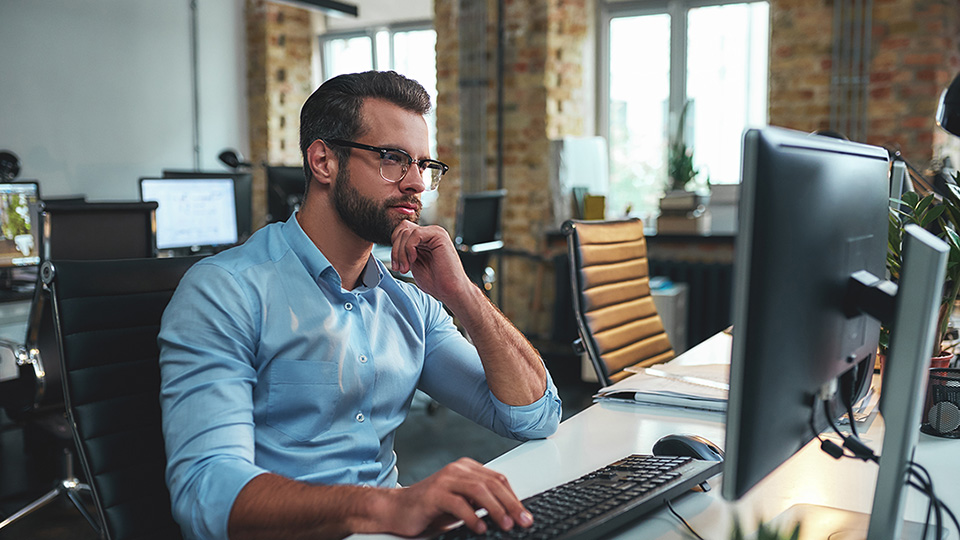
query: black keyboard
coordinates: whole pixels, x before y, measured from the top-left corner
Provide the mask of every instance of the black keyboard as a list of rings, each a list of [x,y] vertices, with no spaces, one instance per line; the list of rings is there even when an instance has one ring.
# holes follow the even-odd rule
[[[523,500],[524,506],[534,515],[534,525],[527,529],[517,526],[505,532],[488,517],[484,518],[488,528],[486,534],[478,535],[464,525],[437,536],[434,540],[495,539],[579,539],[587,540],[599,538],[640,518],[720,472],[721,462],[696,460],[686,457],[670,457],[646,455],[632,455],[579,478]]]

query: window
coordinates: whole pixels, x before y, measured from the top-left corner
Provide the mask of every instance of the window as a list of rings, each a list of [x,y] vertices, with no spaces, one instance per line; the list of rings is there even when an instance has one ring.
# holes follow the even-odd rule
[[[658,202],[667,183],[667,147],[676,129],[682,110],[687,107],[683,138],[693,154],[694,166],[701,171],[698,180],[714,183],[738,183],[742,130],[767,124],[767,65],[769,34],[769,5],[766,1],[727,3],[679,0],[662,3],[636,0],[604,3],[601,30],[601,72],[599,124],[610,145],[610,186],[607,207],[615,215],[630,214],[649,219],[658,213]]]
[[[430,95],[435,108],[427,118],[432,156],[436,157],[436,119],[435,112],[437,96],[436,83],[436,34],[430,23],[418,25],[405,25],[401,27],[384,27],[346,34],[328,34],[320,36],[321,60],[324,80],[340,74],[371,70],[393,70],[419,82]]]

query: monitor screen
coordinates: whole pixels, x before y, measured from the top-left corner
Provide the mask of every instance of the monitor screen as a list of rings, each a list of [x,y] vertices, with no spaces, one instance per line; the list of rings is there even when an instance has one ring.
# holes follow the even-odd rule
[[[163,250],[189,249],[198,252],[204,248],[233,245],[238,241],[236,204],[234,182],[232,178],[199,178],[191,179],[141,178],[140,183],[141,200],[158,202],[156,215],[157,229],[157,248]]]
[[[200,178],[230,178],[234,180],[238,236],[241,243],[253,233],[252,184],[252,174],[248,172],[206,171],[174,170],[164,169],[162,174],[163,178],[195,179]]]
[[[37,182],[17,182],[15,183],[0,183],[0,234],[2,238],[0,245],[0,268],[8,268],[35,265],[39,264],[41,251],[38,215],[39,187]]]
[[[501,239],[501,227],[500,223],[502,202],[506,195],[506,189],[488,192],[466,193],[462,195],[458,214],[456,239],[458,244],[472,245],[495,241]]]
[[[880,323],[867,315],[846,313],[850,275],[863,269],[875,276],[885,277],[888,207],[888,153],[880,148],[772,127],[744,133],[739,233],[735,243],[733,333],[723,489],[724,497],[737,499],[811,440],[827,425],[818,394],[821,388],[840,378],[855,399],[866,391],[872,376]],[[838,417],[844,408],[835,406]]]
[[[267,222],[270,223],[285,220],[298,210],[303,198],[305,185],[305,177],[302,167],[282,166],[268,166],[266,170],[267,174],[267,197],[268,211]]]

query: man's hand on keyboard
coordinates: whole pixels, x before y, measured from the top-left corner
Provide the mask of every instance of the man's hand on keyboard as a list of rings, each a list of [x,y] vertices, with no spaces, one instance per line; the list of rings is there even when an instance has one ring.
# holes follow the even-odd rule
[[[433,475],[412,486],[395,490],[389,490],[388,505],[384,515],[388,521],[386,529],[405,536],[415,536],[431,532],[439,532],[438,528],[463,520],[470,529],[478,533],[483,533],[487,527],[483,520],[476,515],[476,509],[486,509],[491,519],[507,531],[517,524],[528,528],[533,522],[532,516],[523,506],[513,491],[504,475],[486,468],[474,460],[462,458],[445,467]]]

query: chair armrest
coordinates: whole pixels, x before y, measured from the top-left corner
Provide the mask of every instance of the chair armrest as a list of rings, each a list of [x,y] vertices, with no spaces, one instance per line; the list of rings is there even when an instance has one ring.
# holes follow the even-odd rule
[[[461,244],[457,246],[458,251],[469,253],[479,253],[493,251],[502,249],[504,244],[501,240],[493,241],[470,245]]]

